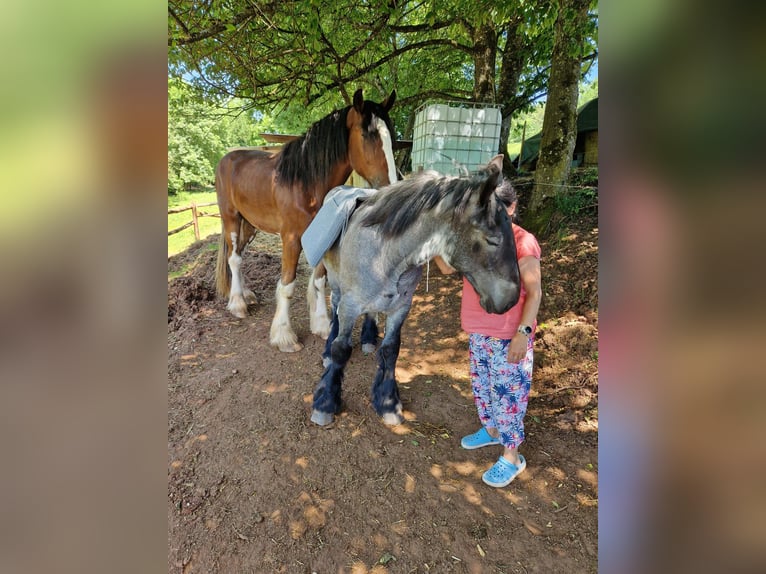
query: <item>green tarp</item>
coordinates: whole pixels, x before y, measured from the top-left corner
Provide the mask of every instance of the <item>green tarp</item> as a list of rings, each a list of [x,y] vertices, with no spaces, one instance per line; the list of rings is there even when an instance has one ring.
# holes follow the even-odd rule
[[[598,130],[598,97],[584,104],[578,111],[577,126],[578,135],[586,132]],[[541,132],[524,140],[522,151],[522,165],[526,164],[536,159],[538,154],[541,140]],[[517,165],[518,159],[518,155],[512,159],[513,164]]]

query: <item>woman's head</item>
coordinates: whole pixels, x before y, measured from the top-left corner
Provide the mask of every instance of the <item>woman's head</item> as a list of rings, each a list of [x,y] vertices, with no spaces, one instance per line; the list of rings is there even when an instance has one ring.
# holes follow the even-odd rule
[[[499,200],[504,204],[509,215],[514,222],[516,219],[517,196],[515,190],[509,181],[505,180],[501,185],[496,188],[495,192]]]

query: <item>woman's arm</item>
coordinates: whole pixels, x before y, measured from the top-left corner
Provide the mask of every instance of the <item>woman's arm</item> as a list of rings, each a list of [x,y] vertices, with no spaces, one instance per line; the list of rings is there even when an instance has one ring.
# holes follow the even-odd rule
[[[436,255],[433,259],[437,266],[443,274],[448,275],[456,272],[457,271],[453,268],[445,261],[440,256]]]
[[[521,316],[520,325],[533,326],[537,316],[542,297],[540,260],[532,256],[526,256],[519,260],[519,266],[521,281],[526,292],[526,296]],[[519,363],[526,355],[528,336],[517,332],[513,337],[509,346],[507,359],[509,363]]]

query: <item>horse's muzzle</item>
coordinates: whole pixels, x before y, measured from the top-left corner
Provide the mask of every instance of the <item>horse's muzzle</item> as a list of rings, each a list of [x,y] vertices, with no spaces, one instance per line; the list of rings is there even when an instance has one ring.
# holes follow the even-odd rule
[[[494,314],[504,314],[518,303],[520,292],[519,286],[513,283],[512,285],[494,289],[492,293],[480,296],[480,304],[485,311]]]

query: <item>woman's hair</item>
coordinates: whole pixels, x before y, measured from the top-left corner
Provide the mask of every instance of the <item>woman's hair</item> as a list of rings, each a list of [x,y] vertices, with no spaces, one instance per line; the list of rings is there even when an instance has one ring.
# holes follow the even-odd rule
[[[498,198],[508,207],[515,201],[517,201],[517,197],[516,192],[509,180],[504,180],[502,184],[496,188],[495,192]]]
[[[502,184],[496,188],[495,192],[498,198],[505,206],[507,209],[515,201],[517,201],[517,195],[515,190],[509,180],[504,180]],[[518,206],[510,220],[514,222],[518,222]]]

